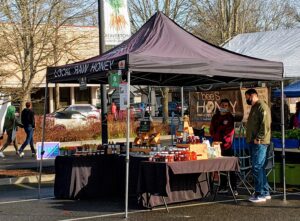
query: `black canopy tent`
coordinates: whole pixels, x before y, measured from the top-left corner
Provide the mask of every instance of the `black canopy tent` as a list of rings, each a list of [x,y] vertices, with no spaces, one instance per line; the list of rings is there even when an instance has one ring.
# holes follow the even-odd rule
[[[200,39],[186,31],[173,21],[160,12],[157,12],[133,35],[126,41],[103,54],[89,59],[72,64],[56,67],[47,67],[45,98],[47,94],[48,83],[78,83],[79,77],[86,77],[88,83],[93,83],[106,84],[108,81],[107,72],[111,70],[123,70],[128,83],[128,96],[127,109],[130,109],[129,95],[130,85],[183,86],[207,84],[265,80],[275,80],[282,81],[283,75],[283,64],[279,62],[274,62],[241,55],[213,45]],[[126,168],[126,198],[125,213],[127,218],[129,152],[129,110],[127,121],[127,145]],[[39,168],[42,169],[42,160]],[[44,129],[43,131],[43,143],[44,141]],[[45,111],[46,109],[46,98],[45,100]]]

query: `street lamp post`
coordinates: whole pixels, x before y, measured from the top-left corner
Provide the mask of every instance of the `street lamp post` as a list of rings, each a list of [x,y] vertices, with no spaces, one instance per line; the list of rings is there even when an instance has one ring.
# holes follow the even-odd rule
[[[102,144],[107,144],[108,142],[108,136],[107,117],[107,95],[106,86],[105,84],[101,84],[100,86],[101,98],[101,118],[102,138]],[[98,12],[99,32],[99,53],[100,55],[104,53],[105,49],[105,45],[104,32],[105,34],[104,27],[104,5],[103,0],[98,0]]]

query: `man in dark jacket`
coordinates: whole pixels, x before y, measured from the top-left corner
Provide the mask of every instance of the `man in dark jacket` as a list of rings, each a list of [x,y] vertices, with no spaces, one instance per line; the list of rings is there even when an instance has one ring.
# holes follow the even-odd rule
[[[36,152],[34,148],[33,140],[33,136],[35,125],[34,113],[31,108],[31,104],[30,102],[26,102],[26,108],[24,109],[23,110],[21,114],[21,121],[24,127],[24,128],[26,135],[26,139],[22,145],[19,150],[19,156],[22,157],[24,156],[24,152],[23,151],[25,147],[29,144],[32,152],[32,156],[33,158],[36,154]]]
[[[229,109],[230,105],[230,103],[228,99],[222,99],[220,104],[220,108],[212,118],[210,126],[210,134],[212,137],[213,141],[223,142],[221,144],[221,152],[222,156],[233,156],[232,144],[234,133],[234,118]],[[219,193],[226,193],[228,192],[227,185],[227,177],[223,176],[221,176],[220,184]],[[233,172],[231,173],[230,174],[230,181],[235,195],[239,195],[238,194],[236,187],[236,176],[234,172]]]
[[[265,168],[267,163],[267,155],[271,137],[271,120],[270,109],[268,105],[263,101],[259,100],[257,91],[254,89],[250,89],[245,92],[245,96],[247,104],[252,106],[249,115],[247,123],[246,134],[246,140],[249,144],[249,148],[251,156],[252,166],[252,171],[254,179],[255,192],[253,196],[249,198],[249,201],[256,203],[257,202],[265,202],[266,200],[271,198],[269,191],[269,185],[267,179],[266,172]]]

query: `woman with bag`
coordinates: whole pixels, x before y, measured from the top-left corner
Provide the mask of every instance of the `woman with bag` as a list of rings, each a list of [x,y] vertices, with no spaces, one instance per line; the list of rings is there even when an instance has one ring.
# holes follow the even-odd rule
[[[18,154],[18,150],[17,143],[16,134],[18,126],[23,127],[23,126],[19,119],[16,117],[15,108],[14,106],[9,106],[6,114],[3,129],[3,133],[4,135],[5,130],[7,134],[7,139],[5,144],[2,147],[0,151],[0,157],[5,157],[5,155],[3,153],[7,146],[11,144],[12,141],[16,152],[16,154]],[[2,136],[3,138],[3,134]]]

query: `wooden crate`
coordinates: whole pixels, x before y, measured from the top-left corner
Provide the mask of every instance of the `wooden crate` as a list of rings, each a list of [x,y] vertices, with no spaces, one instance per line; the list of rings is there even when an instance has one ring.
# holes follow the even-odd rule
[[[130,148],[130,152],[144,152],[145,154],[149,154],[151,152],[151,148]]]

